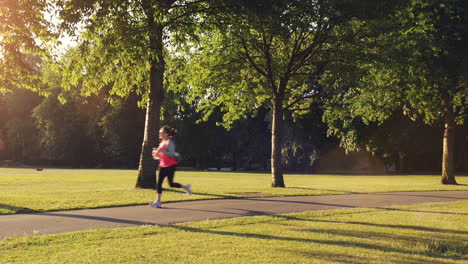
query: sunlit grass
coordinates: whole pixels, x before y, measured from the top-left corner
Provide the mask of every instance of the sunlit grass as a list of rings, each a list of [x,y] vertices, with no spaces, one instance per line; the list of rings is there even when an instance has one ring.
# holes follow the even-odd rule
[[[244,217],[225,220],[216,220],[173,225],[149,226],[115,229],[105,229],[47,236],[13,238],[0,241],[0,263],[269,263],[355,263],[359,264],[378,263],[419,264],[466,263],[468,256],[468,201],[366,209],[346,209],[298,213],[275,216]]]
[[[142,204],[145,204],[155,199],[155,192],[151,190],[134,189],[137,175],[136,170],[80,170],[46,169],[40,172],[32,169],[0,169],[0,214],[7,214],[25,212],[86,208]],[[292,195],[318,195],[360,193],[404,191],[455,190],[468,190],[468,177],[457,177],[458,182],[465,185],[456,186],[444,185],[439,184],[440,176],[354,176],[332,175],[285,175],[285,181],[287,188],[271,188],[271,174],[212,172],[195,172],[177,171],[175,181],[185,184],[192,183],[194,195],[188,196],[179,189],[171,189],[163,194],[164,202],[175,201],[237,197],[254,193],[285,196]]]

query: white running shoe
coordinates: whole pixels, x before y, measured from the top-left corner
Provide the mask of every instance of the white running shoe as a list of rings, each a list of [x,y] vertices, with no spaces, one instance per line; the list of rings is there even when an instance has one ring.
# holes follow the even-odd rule
[[[188,183],[185,187],[185,192],[186,190],[187,195],[192,195],[191,185],[189,184]]]
[[[153,202],[149,204],[151,207],[159,208],[162,208],[162,206],[161,202],[157,201]]]

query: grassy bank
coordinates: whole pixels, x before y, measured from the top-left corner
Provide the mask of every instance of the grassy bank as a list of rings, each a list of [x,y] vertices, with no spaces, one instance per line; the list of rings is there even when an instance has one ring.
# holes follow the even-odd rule
[[[137,172],[133,170],[76,170],[46,169],[40,172],[32,169],[8,169],[0,168],[0,214],[6,214],[84,208],[145,204],[154,199],[155,195],[153,190],[134,189]],[[439,184],[440,176],[355,176],[333,175],[285,175],[286,188],[270,188],[270,174],[206,172],[194,172],[178,171],[175,180],[183,184],[192,183],[194,195],[188,197],[179,189],[169,189],[163,196],[163,201],[174,201],[238,197],[255,193],[284,196],[289,195],[318,195],[360,193],[404,191],[461,190],[468,190],[468,177],[458,177],[458,182],[466,185],[454,186],[447,186]]]
[[[175,225],[147,226],[117,229],[106,229],[48,236],[14,238],[0,241],[0,263],[269,263],[358,263],[394,263],[403,264],[430,263],[434,264],[457,263],[465,263],[468,258],[468,201],[368,209],[346,209],[298,213],[275,216],[261,216],[199,222]]]

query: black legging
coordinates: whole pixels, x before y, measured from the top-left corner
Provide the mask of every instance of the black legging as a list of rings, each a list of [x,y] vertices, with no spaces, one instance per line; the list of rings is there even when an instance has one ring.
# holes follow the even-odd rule
[[[161,166],[159,169],[159,175],[157,185],[157,193],[162,193],[163,188],[162,187],[163,182],[166,176],[168,179],[170,187],[181,188],[182,188],[182,185],[178,183],[173,182],[175,170],[176,170],[176,165],[173,165],[173,166],[162,168]]]

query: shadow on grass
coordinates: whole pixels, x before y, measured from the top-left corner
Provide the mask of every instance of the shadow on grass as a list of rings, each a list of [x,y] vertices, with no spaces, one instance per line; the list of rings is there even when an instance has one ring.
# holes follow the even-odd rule
[[[371,238],[375,241],[386,241],[395,240],[404,241],[408,243],[411,243],[417,240],[418,243],[430,243],[434,238],[426,238],[418,236],[413,236],[403,235],[399,233],[395,232],[390,233],[382,232],[368,231],[370,230],[362,231],[350,229],[344,229],[322,228],[290,228],[290,230],[298,232],[303,232],[319,234],[328,234],[345,237],[349,237],[367,239]]]
[[[300,232],[304,232],[316,234],[334,235],[336,236],[363,239],[367,239],[372,238],[374,242],[382,241],[382,243],[389,243],[389,241],[394,241],[399,245],[408,245],[408,247],[418,249],[424,254],[429,256],[448,257],[452,257],[457,258],[465,256],[468,252],[468,244],[464,243],[465,236],[463,234],[458,238],[462,241],[452,240],[452,241],[445,239],[454,232],[440,233],[436,238],[432,235],[426,236],[422,233],[418,233],[410,235],[403,235],[399,232],[378,232],[367,230],[342,229],[326,228],[300,228],[296,226],[296,228],[289,228],[289,230]]]
[[[0,204],[0,210],[4,210],[11,211],[14,213],[12,214],[28,213],[32,213],[39,212],[33,209],[22,207],[13,206],[4,204]],[[0,214],[1,216],[1,212]]]
[[[329,263],[356,264],[383,263],[413,264],[427,263],[427,259],[421,259],[421,256],[417,255],[407,255],[403,258],[399,255],[396,256],[388,254],[385,254],[384,258],[379,258],[368,255],[364,256],[366,257],[347,254],[333,253],[334,254],[317,251],[319,250],[314,251],[286,250],[288,252],[308,258],[321,259]],[[431,264],[447,264],[446,260],[441,260],[431,259]]]
[[[329,263],[353,264],[359,264],[378,263],[368,258],[364,258],[360,256],[357,256],[346,254],[333,253],[333,254],[321,252],[311,249],[310,251],[298,250],[290,250],[292,249],[284,251],[307,258],[317,259],[321,259]]]
[[[268,235],[255,233],[243,233],[224,231],[211,230],[177,225],[159,225],[162,227],[172,228],[178,230],[186,232],[207,234],[225,236],[229,236],[265,240],[271,240],[306,243],[313,243],[321,245],[343,247],[353,249],[360,249],[375,250],[383,252],[389,252],[411,255],[415,254],[414,250],[398,248],[388,246],[378,245],[372,242],[368,243],[355,241],[349,241],[343,240],[337,241],[305,238],[281,236]],[[432,254],[425,252],[420,252],[424,255],[432,257],[447,259],[459,259],[462,257],[449,257]],[[366,235],[362,233],[361,237],[366,237]],[[435,261],[430,263],[436,263]]]
[[[409,212],[426,213],[438,214],[453,215],[468,215],[468,213],[464,213],[448,212],[429,211],[416,210],[402,209],[394,208],[376,207],[376,209],[381,209],[391,211],[396,211]]]
[[[440,233],[455,234],[468,235],[468,231],[463,231],[450,229],[436,228],[432,228],[416,226],[406,225],[399,225],[377,224],[365,222],[349,221],[338,221],[328,220],[310,219],[302,218],[286,215],[277,214],[279,215],[275,214],[271,216],[282,219],[298,221],[319,222],[329,223],[346,224],[363,225],[367,226],[380,227],[391,228],[406,229],[418,231],[424,231],[429,232]],[[372,212],[383,209],[386,210],[399,210],[401,209],[385,208],[370,208],[361,212],[347,212],[333,213],[325,216],[351,215],[360,214]],[[263,215],[270,215],[266,213],[261,211],[248,211],[247,214],[248,216]],[[428,212],[426,213],[449,213],[447,212]],[[408,211],[413,212],[412,210],[400,210],[403,211]]]
[[[438,233],[452,233],[457,234],[468,235],[468,231],[463,231],[450,229],[436,228],[432,228],[416,226],[408,225],[400,225],[378,224],[370,223],[366,222],[348,221],[321,220],[317,219],[307,219],[284,215],[275,215],[275,217],[282,218],[289,220],[301,221],[320,222],[326,223],[349,224],[360,225],[378,227],[393,228],[402,229],[406,229],[418,231],[422,231]],[[353,214],[351,213],[344,213],[347,214]],[[331,216],[330,214],[326,216]]]

